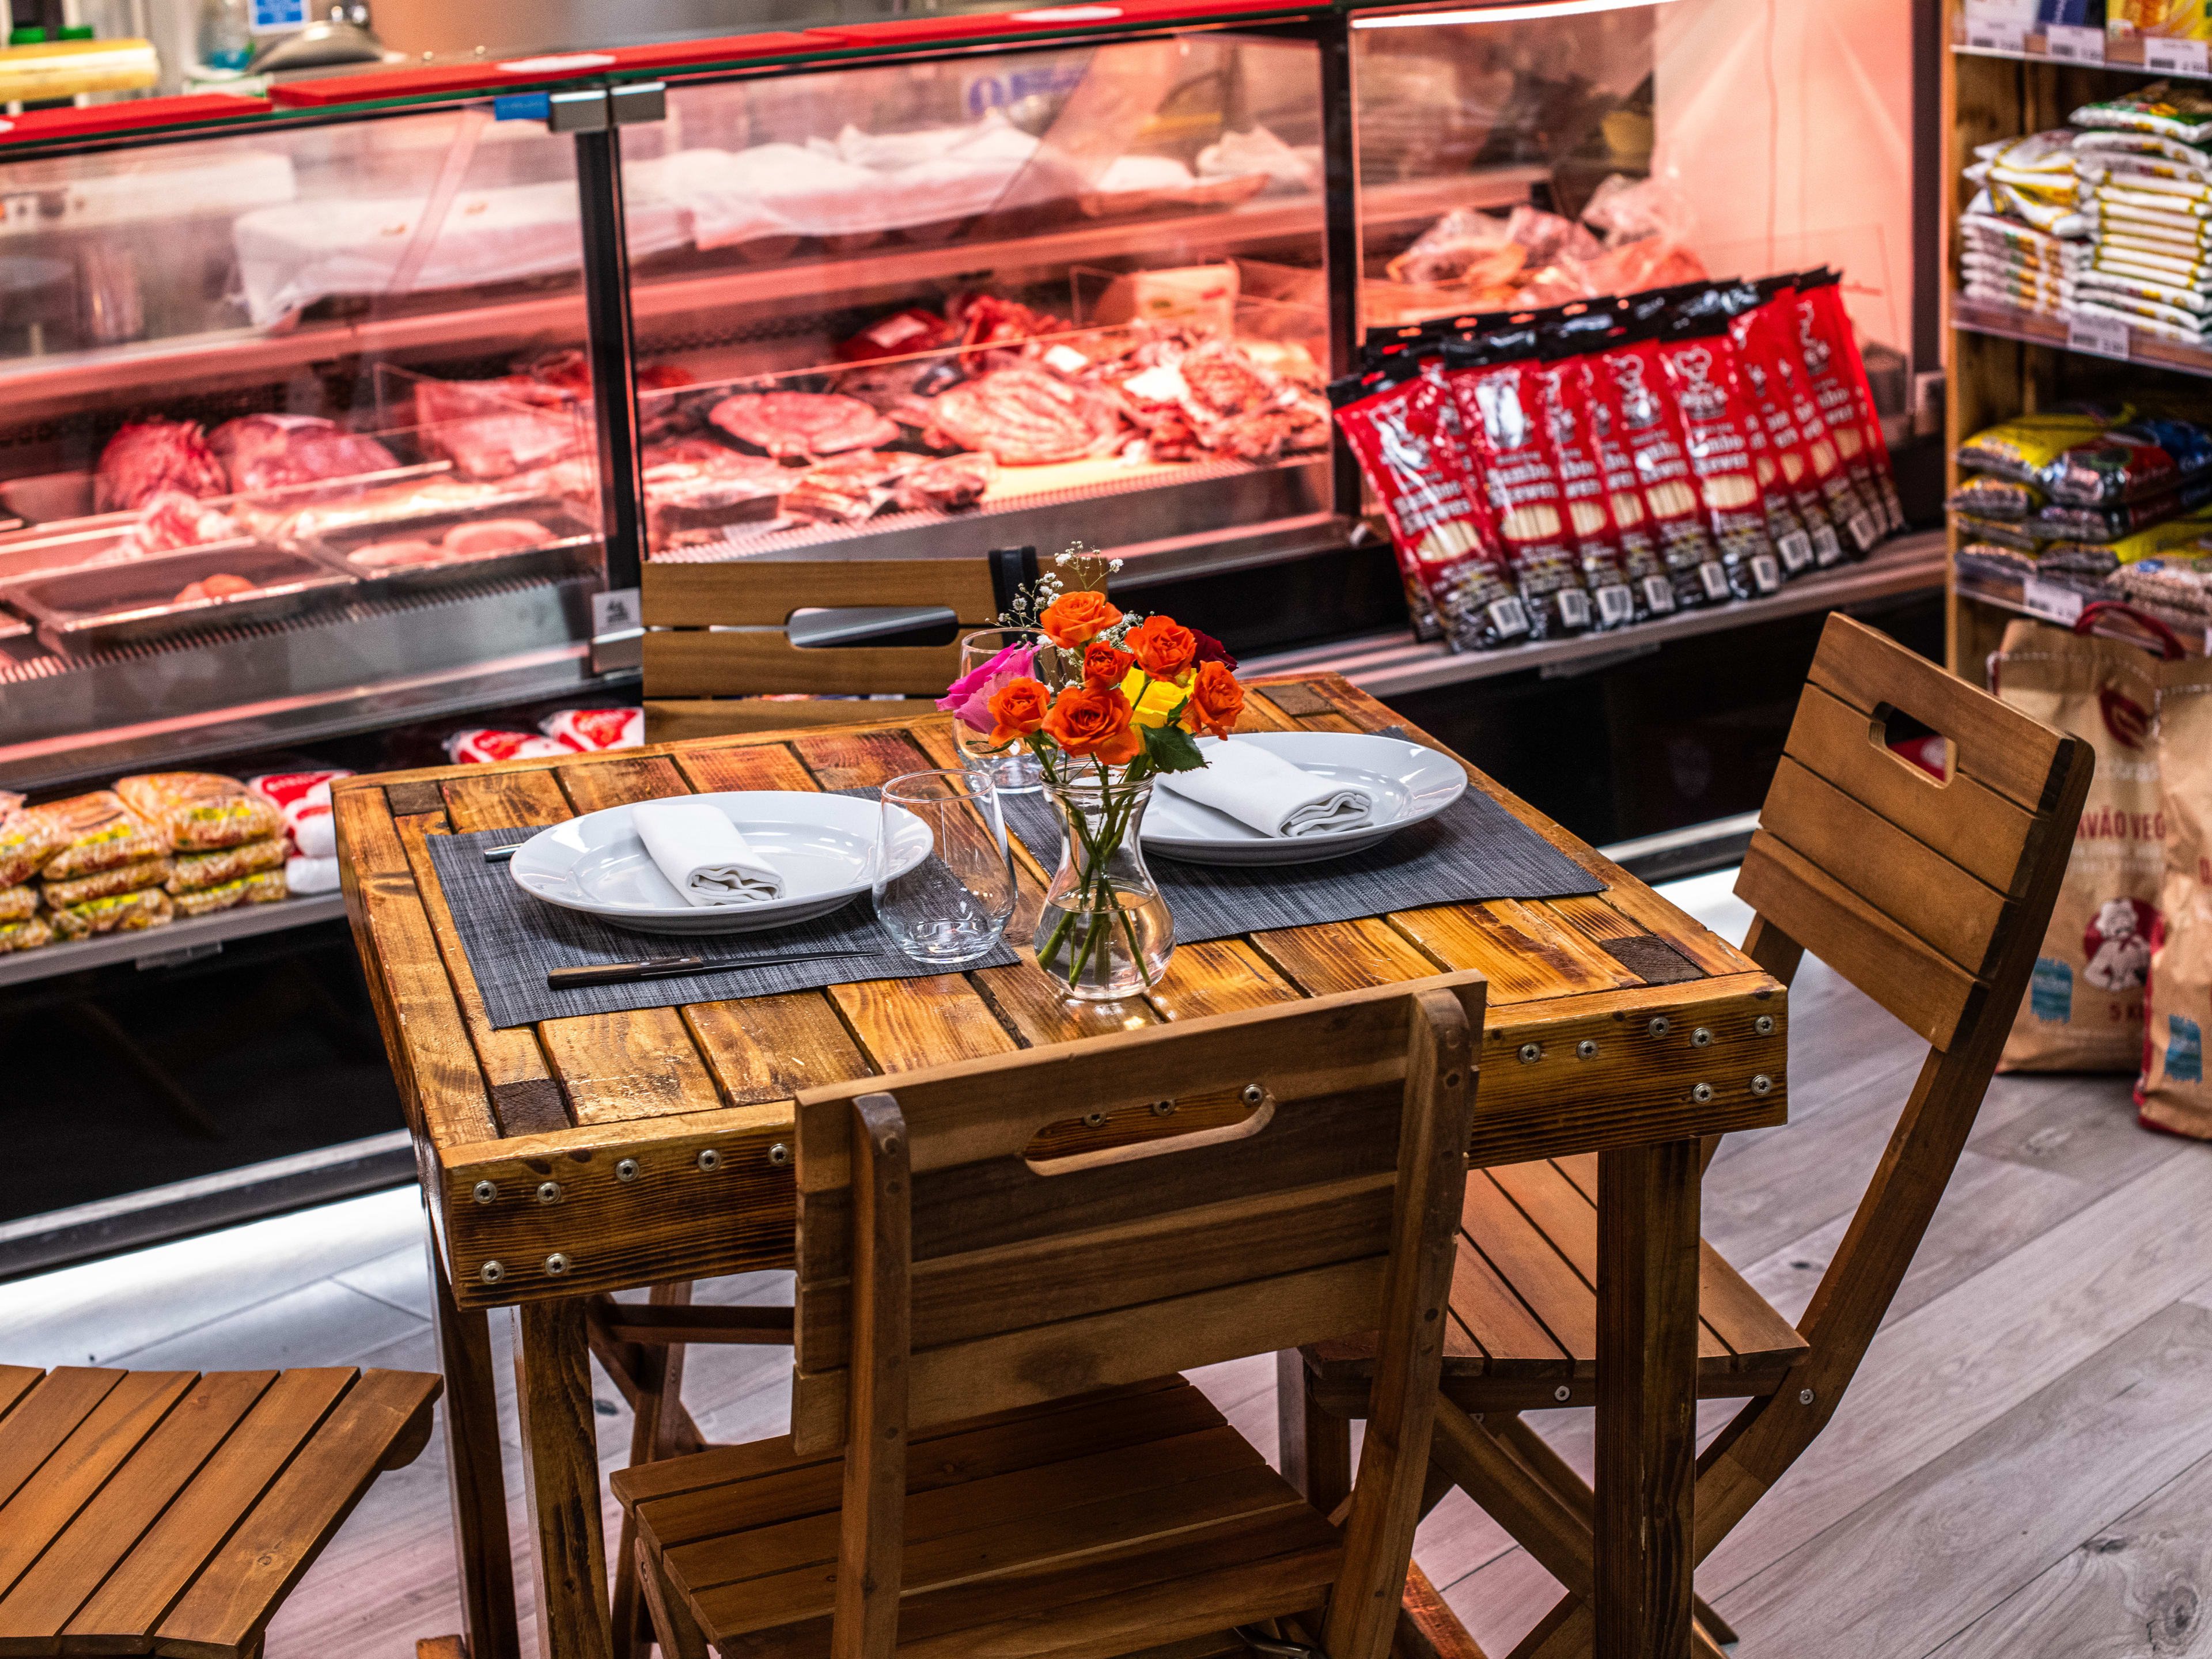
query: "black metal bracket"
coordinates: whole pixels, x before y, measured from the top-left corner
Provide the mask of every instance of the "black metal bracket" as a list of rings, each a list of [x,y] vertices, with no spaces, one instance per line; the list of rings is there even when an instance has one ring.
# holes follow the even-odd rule
[[[584,289],[605,554],[605,589],[611,594],[638,587],[644,558],[639,415],[635,386],[635,349],[629,301],[629,276],[624,213],[619,129],[607,123],[574,132],[581,220]]]
[[[1329,379],[1334,380],[1354,372],[1361,341],[1360,292],[1364,259],[1358,196],[1357,118],[1353,85],[1352,36],[1349,15],[1340,10],[1321,21],[1313,31],[1319,50],[1324,196],[1323,232]],[[1361,512],[1363,484],[1358,462],[1343,434],[1332,422],[1331,503],[1334,511],[1346,520],[1356,520]]]

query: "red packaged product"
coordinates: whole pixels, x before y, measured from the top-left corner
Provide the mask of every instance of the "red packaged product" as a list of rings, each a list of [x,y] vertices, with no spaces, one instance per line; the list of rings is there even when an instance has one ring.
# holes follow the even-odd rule
[[[1589,430],[1603,471],[1608,510],[1626,570],[1639,601],[1639,614],[1667,615],[1677,609],[1677,589],[1666,565],[1654,527],[1655,524],[1632,455],[1620,436],[1626,424],[1611,376],[1596,359],[1595,350],[1579,360]]]
[[[561,741],[538,734],[521,732],[477,728],[458,732],[447,739],[443,746],[453,764],[487,763],[524,758],[532,758],[568,755],[576,752]]]
[[[1720,552],[1729,590],[1739,599],[1778,592],[1784,578],[1772,538],[1773,513],[1758,473],[1756,446],[1763,447],[1735,366],[1724,317],[1714,314],[1680,319],[1671,324],[1658,351],[1682,424],[1685,448],[1709,528]]]
[[[1542,365],[1533,356],[1538,342],[1533,326],[1507,326],[1471,340],[1451,340],[1445,344],[1443,380],[1451,390],[1469,455],[1471,471],[1484,488],[1499,540],[1529,613],[1534,637],[1582,631],[1593,621],[1593,607],[1582,580],[1564,491],[1546,437]]]
[[[1595,626],[1602,630],[1650,617],[1650,602],[1639,593],[1638,576],[1656,577],[1665,586],[1663,570],[1647,537],[1639,538],[1645,569],[1632,572],[1617,522],[1595,417],[1589,368],[1572,338],[1547,338],[1540,380],[1545,440],[1564,496],[1570,533],[1595,612]]]
[[[1855,552],[1862,555],[1875,544],[1883,515],[1878,506],[1863,495],[1844,466],[1839,448],[1808,383],[1802,361],[1795,349],[1798,314],[1796,290],[1787,281],[1768,283],[1766,301],[1744,318],[1746,340],[1790,416],[1811,471],[1812,485],[1820,500],[1832,533],[1827,542],[1814,530],[1816,562],[1825,568]]]
[[[1668,387],[1668,373],[1656,341],[1641,330],[1632,329],[1623,342],[1598,355],[1593,368],[1607,378],[1618,423],[1615,437],[1632,463],[1662,562],[1666,567],[1678,606],[1726,602],[1732,595],[1720,554],[1706,526],[1687,451],[1681,418]]]
[[[842,362],[862,362],[922,353],[950,343],[958,332],[954,325],[938,313],[918,307],[909,307],[882,319],[837,346],[836,356]]]
[[[641,708],[613,708],[589,709],[568,709],[556,712],[541,721],[540,729],[545,735],[580,751],[594,751],[639,746],[644,742],[644,710]]]
[[[1408,363],[1336,383],[1330,387],[1337,422],[1385,513],[1403,572],[1431,604],[1447,641],[1455,649],[1488,649],[1528,635],[1530,624],[1525,605],[1509,583],[1505,562],[1471,478],[1455,453],[1456,410],[1441,380]]]
[[[1904,516],[1896,492],[1888,453],[1850,320],[1843,307],[1838,273],[1824,270],[1801,276],[1796,283],[1797,344],[1809,384],[1853,482],[1871,508],[1878,508],[1881,520],[1874,539],[1904,527]],[[1862,551],[1874,542],[1862,541]]]

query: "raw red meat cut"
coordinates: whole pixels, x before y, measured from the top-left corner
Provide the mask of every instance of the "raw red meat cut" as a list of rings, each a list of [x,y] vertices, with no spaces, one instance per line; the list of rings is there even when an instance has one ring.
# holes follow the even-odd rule
[[[712,424],[776,458],[805,458],[866,449],[897,440],[897,426],[858,398],[828,393],[778,392],[735,395],[716,404],[708,416]]]
[[[210,450],[202,427],[198,422],[155,420],[124,425],[105,447],[96,468],[95,500],[98,511],[136,510],[159,491],[177,490],[194,498],[225,495],[229,487],[222,468]]]
[[[438,544],[418,539],[401,539],[373,544],[356,550],[349,556],[352,563],[372,568],[386,568],[441,562],[450,556]]]
[[[223,539],[241,533],[238,523],[221,510],[179,490],[164,490],[149,496],[139,510],[139,516],[109,551],[94,562],[103,563],[123,561]]]
[[[516,374],[498,381],[471,382],[418,381],[414,393],[420,444],[427,453],[452,459],[456,474],[469,478],[496,478],[544,466],[586,450],[586,431],[573,404],[557,390]]]
[[[459,525],[448,530],[441,542],[445,551],[451,558],[475,557],[540,546],[554,539],[552,532],[541,524],[526,519],[499,519]]]
[[[347,431],[334,422],[321,417],[259,413],[227,422],[210,434],[209,446],[228,471],[230,489],[239,492],[263,490],[361,475],[398,467],[398,459],[375,438]]]
[[[976,506],[996,475],[996,463],[988,453],[969,453],[930,460],[900,479],[894,497],[896,507],[907,510],[957,511]]]
[[[515,364],[515,377],[526,377],[571,399],[580,401],[589,398],[593,378],[586,353],[574,348],[552,352],[531,361]],[[675,363],[656,362],[641,364],[635,372],[635,383],[641,391],[671,390],[696,384],[696,375]]]
[[[807,469],[781,496],[781,512],[794,518],[823,523],[856,525],[866,520],[891,499],[897,481],[925,464],[922,457],[866,450],[843,455]]]
[[[216,573],[187,585],[178,592],[172,603],[179,605],[212,600],[255,591],[254,583],[229,573]]]
[[[1039,370],[1019,367],[996,370],[947,389],[932,402],[932,422],[937,429],[969,450],[986,451],[1004,465],[1039,465],[1103,454],[1112,450],[1121,431],[1121,416],[1103,397]]]

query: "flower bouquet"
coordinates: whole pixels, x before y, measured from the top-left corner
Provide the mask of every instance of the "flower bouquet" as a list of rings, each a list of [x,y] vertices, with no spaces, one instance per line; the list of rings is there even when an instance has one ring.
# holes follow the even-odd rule
[[[1160,615],[1141,619],[1115,606],[1105,595],[1106,580],[1119,568],[1076,547],[1003,620],[1036,630],[1036,641],[1012,647],[953,688],[941,704],[969,728],[981,753],[1006,753],[1023,747],[1034,756],[1063,829],[1060,863],[1049,884],[1034,939],[1037,963],[1083,999],[1115,1000],[1139,993],[1155,982],[1173,949],[1173,918],[1146,866],[1137,831],[1158,775],[1196,769],[1206,764],[1195,737],[1230,735],[1245,696],[1231,658],[1218,641]]]

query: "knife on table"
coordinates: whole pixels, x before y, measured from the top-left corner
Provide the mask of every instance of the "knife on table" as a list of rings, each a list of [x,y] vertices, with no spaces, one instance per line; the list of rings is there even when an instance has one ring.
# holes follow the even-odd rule
[[[779,966],[811,961],[866,957],[878,954],[869,950],[840,950],[795,953],[775,957],[743,960],[714,960],[691,956],[665,957],[611,963],[554,969],[547,973],[548,988],[555,989],[634,982],[741,969]]]

